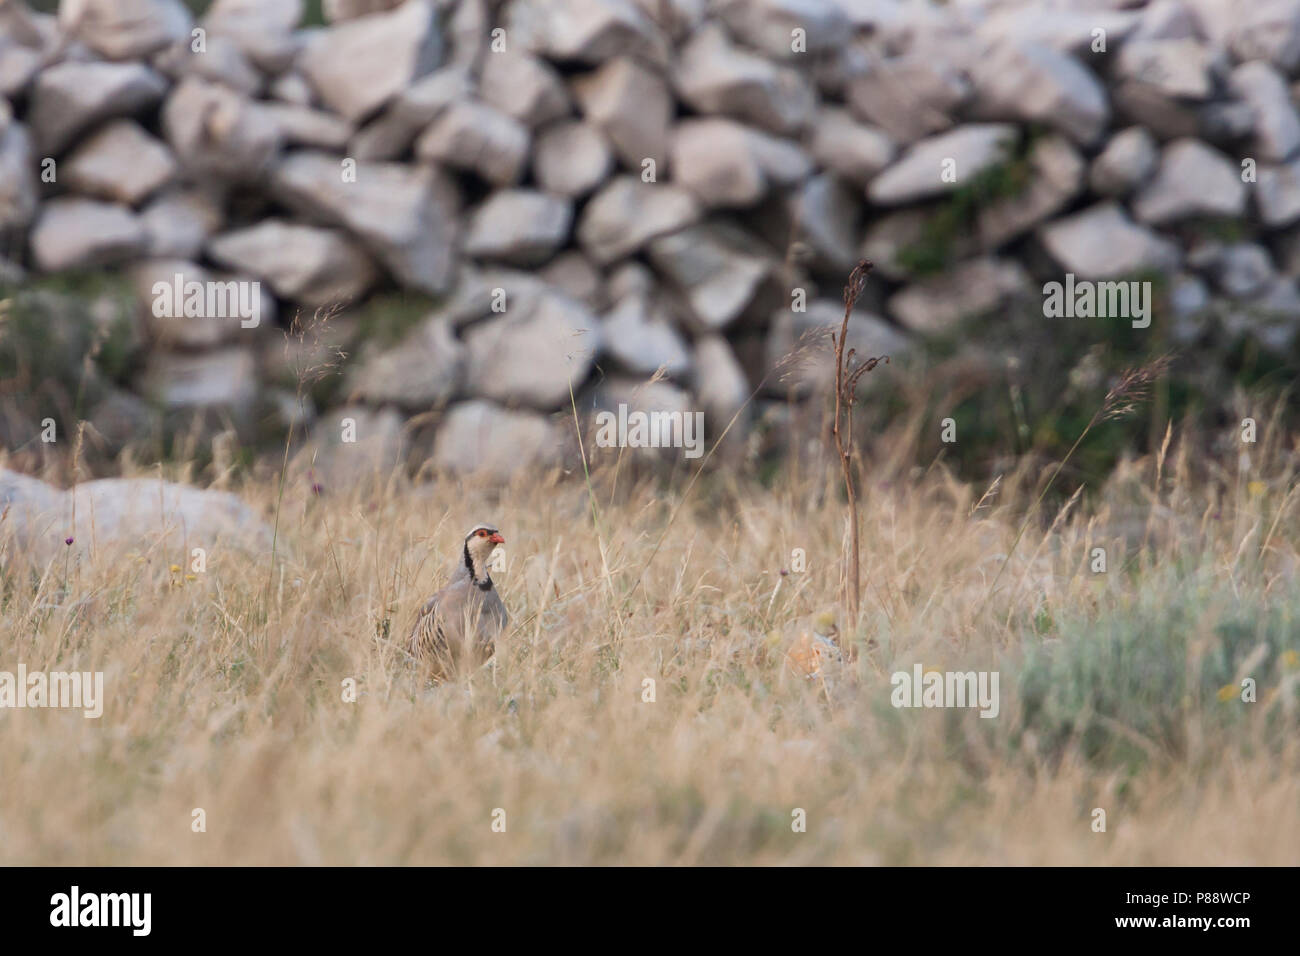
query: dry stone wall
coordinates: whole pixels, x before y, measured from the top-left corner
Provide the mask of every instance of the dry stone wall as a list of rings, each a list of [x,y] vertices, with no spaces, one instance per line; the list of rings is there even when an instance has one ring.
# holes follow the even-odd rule
[[[379,461],[401,457],[412,416],[435,422],[430,455],[438,467],[509,472],[558,461],[571,389],[587,409],[630,401],[666,410],[703,410],[715,435],[758,388],[767,401],[815,386],[826,356],[782,377],[769,374],[807,331],[838,323],[843,277],[861,255],[874,260],[879,278],[852,321],[852,346],[897,358],[969,318],[1026,302],[1043,309],[1044,283],[1120,279],[1154,271],[1170,283],[1169,333],[1177,343],[1207,334],[1250,335],[1280,353],[1295,348],[1300,209],[1300,0],[1006,0],[503,0],[328,0],[326,27],[302,28],[299,0],[218,0],[196,20],[178,0],[78,0],[49,16],[0,0],[0,224],[7,284],[70,271],[123,269],[135,288],[132,378],[97,392],[92,418],[125,441],[152,415],[214,411],[242,428],[270,409],[313,430],[325,465],[349,423]],[[320,407],[296,399],[286,371],[326,367],[342,383]],[[388,337],[372,334],[376,302],[428,302]],[[330,325],[285,346],[291,320],[327,313]]]

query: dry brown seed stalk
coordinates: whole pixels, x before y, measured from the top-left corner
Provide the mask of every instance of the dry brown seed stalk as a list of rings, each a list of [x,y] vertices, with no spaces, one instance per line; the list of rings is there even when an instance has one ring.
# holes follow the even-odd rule
[[[856,629],[859,610],[860,576],[859,533],[856,492],[852,472],[853,441],[852,412],[857,384],[862,376],[876,367],[881,360],[888,362],[888,356],[869,358],[854,365],[855,349],[845,349],[851,312],[865,286],[868,275],[873,267],[871,261],[863,259],[854,268],[844,289],[845,311],[839,335],[834,337],[835,355],[835,409],[833,433],[846,491],[850,534],[848,565],[845,586],[846,621],[844,631],[852,635]]]

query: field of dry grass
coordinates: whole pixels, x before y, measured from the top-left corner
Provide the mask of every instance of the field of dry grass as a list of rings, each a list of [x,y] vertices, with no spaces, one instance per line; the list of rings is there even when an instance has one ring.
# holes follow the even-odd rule
[[[465,481],[389,482],[314,496],[302,471],[291,474],[280,508],[280,556],[210,553],[206,572],[186,579],[183,555],[102,553],[87,563],[32,567],[5,541],[0,668],[104,670],[107,702],[99,721],[60,709],[0,712],[0,862],[7,864],[1285,864],[1300,858],[1300,741],[1296,738],[1300,647],[1300,512],[1295,495],[1295,437],[1265,432],[1246,476],[1196,463],[1175,434],[1167,458],[1124,463],[1105,488],[1035,514],[990,597],[990,588],[1043,478],[1008,474],[992,492],[958,483],[938,469],[867,474],[861,492],[863,598],[859,624],[847,627],[838,596],[847,521],[833,461],[784,470],[767,488],[708,474],[686,494],[687,481],[571,474],[484,491]],[[491,664],[450,684],[430,685],[400,647],[416,606],[440,584],[466,527],[495,520],[507,539],[504,569],[495,575],[513,620]],[[891,707],[890,674],[920,665],[1000,673],[1000,713]],[[270,519],[276,509],[277,482],[267,473],[234,488]],[[810,631],[829,633],[850,652],[843,661],[800,657]],[[1107,548],[1107,573],[1090,569],[1095,547]],[[1239,683],[1256,680],[1257,702],[1242,703]],[[1094,808],[1106,810],[1106,832],[1094,832]],[[194,809],[203,808],[206,831],[193,832]]]

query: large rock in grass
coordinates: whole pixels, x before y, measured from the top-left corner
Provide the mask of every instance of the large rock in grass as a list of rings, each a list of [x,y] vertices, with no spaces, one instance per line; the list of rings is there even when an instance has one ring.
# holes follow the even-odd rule
[[[170,561],[188,567],[191,549],[201,546],[207,554],[208,573],[219,573],[226,551],[263,552],[270,548],[271,532],[267,524],[238,497],[225,492],[195,488],[151,478],[119,478],[86,482],[66,491],[36,479],[0,468],[0,541],[11,530],[19,552],[41,564],[71,551],[81,558],[128,548],[156,554],[163,567]]]
[[[275,169],[271,184],[273,195],[287,205],[317,219],[341,225],[358,237],[401,282],[414,288],[436,293],[445,289],[452,275],[456,209],[460,201],[454,187],[437,171],[428,167],[381,163],[357,163],[355,182],[343,182],[339,158],[323,153],[304,151],[285,157]]]
[[[44,551],[51,554],[55,552],[54,544],[62,545],[73,532],[71,525],[66,492],[38,479],[5,469],[0,469],[0,542],[11,532],[20,552],[36,553],[44,544]]]

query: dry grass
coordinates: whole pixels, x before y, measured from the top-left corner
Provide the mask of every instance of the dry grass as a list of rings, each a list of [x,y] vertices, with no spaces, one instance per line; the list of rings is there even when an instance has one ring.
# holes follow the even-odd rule
[[[765,489],[708,476],[682,505],[683,482],[637,484],[597,469],[589,487],[573,477],[531,481],[484,494],[452,479],[413,486],[402,480],[314,497],[306,473],[290,474],[279,518],[280,555],[268,589],[269,557],[215,552],[192,582],[168,570],[182,556],[102,554],[83,566],[28,569],[5,540],[0,668],[104,670],[108,702],[100,721],[63,711],[0,711],[0,862],[7,864],[640,864],[757,863],[1287,864],[1300,856],[1300,754],[1296,718],[1300,596],[1294,448],[1273,432],[1254,453],[1250,484],[1235,472],[1196,480],[1176,432],[1167,457],[1124,465],[1107,488],[1029,526],[989,600],[985,600],[1040,484],[1013,473],[987,494],[932,470],[920,478],[867,472],[860,488],[865,590],[856,658],[807,678],[787,664],[787,650],[838,613],[845,520],[834,460],[801,463],[799,480]],[[428,686],[399,647],[417,604],[434,589],[466,526],[495,519],[508,539],[506,570],[495,575],[514,619],[493,663],[457,683]],[[913,665],[1001,672],[1001,714],[991,721],[973,711],[892,709],[889,674]],[[236,489],[271,517],[280,489],[270,475]],[[1220,701],[1219,688],[1254,675],[1260,702]],[[1108,573],[1089,572],[1090,549],[1108,547]],[[807,570],[783,575],[795,547],[807,551]],[[1092,832],[1092,808],[1107,809],[1107,833]],[[192,809],[206,811],[206,833],[191,832]],[[792,832],[793,809],[806,810],[807,832]],[[355,678],[360,699],[343,702],[344,679]],[[494,808],[506,810],[506,833],[492,831]],[[643,702],[644,679],[655,680],[655,702]]]

